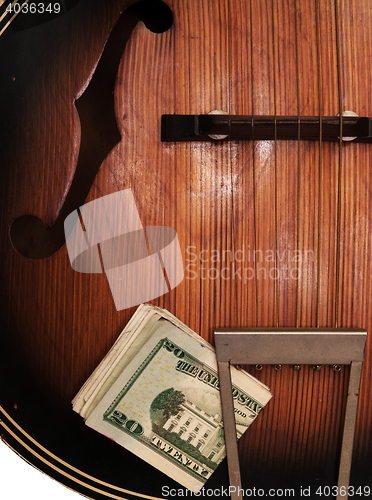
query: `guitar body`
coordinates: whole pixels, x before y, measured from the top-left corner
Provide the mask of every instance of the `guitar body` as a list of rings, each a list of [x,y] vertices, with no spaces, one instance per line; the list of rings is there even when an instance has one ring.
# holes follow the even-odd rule
[[[90,189],[86,201],[131,188],[143,226],[169,226],[177,231],[185,269],[183,283],[150,303],[167,309],[212,344],[214,330],[220,327],[357,327],[372,332],[372,271],[371,178],[372,148],[369,144],[311,142],[307,141],[160,142],[161,114],[203,114],[219,108],[231,114],[333,116],[348,109],[362,116],[372,116],[370,61],[372,57],[372,6],[368,0],[352,1],[166,0],[173,14],[173,26],[163,33],[153,33],[141,22],[134,28],[117,69],[114,99],[115,117],[122,140],[108,152]],[[35,28],[16,33],[5,31],[0,40],[3,73],[1,103],[5,118],[1,138],[0,233],[1,317],[1,432],[5,442],[41,470],[90,498],[124,498],[161,497],[163,485],[178,487],[176,483],[119,446],[85,426],[82,418],[71,410],[71,400],[113,344],[137,308],[117,312],[105,274],[81,274],[72,269],[66,247],[46,259],[29,259],[16,252],[10,238],[10,226],[20,216],[30,214],[40,218],[47,227],[53,226],[67,196],[78,162],[82,122],[73,103],[90,82],[108,36],[121,12],[134,3],[123,0],[81,0],[68,14]],[[300,488],[336,485],[348,369],[283,366],[280,370],[265,365],[261,372],[251,366],[246,369],[270,387],[274,397],[239,443],[244,487],[296,488],[296,497],[300,498]],[[355,488],[371,483],[369,467],[372,459],[371,344],[367,338],[351,480]],[[211,488],[228,484],[226,464],[210,479]]]

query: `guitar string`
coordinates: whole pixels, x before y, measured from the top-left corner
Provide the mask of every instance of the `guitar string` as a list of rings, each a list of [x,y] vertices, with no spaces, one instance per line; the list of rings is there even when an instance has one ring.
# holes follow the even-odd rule
[[[276,89],[277,81],[276,54],[275,48],[276,34],[277,32],[279,37],[279,32],[276,21],[275,8],[277,2],[276,0],[272,0],[272,55],[273,77],[274,118],[274,198],[275,208],[274,212],[275,232],[275,273],[277,273],[278,267],[278,189],[277,166],[277,87]],[[275,326],[279,327],[279,279],[274,280],[275,306],[274,312],[275,314]],[[268,423],[271,428],[275,429],[275,437],[278,433],[277,421],[279,420],[280,411],[278,407],[271,415],[271,419]],[[271,374],[269,383],[270,387],[274,388],[280,392],[282,388],[281,377],[278,379]],[[273,463],[273,457],[267,465],[269,468]],[[269,323],[271,327],[271,318],[270,316]],[[279,39],[278,41],[278,52],[279,50]]]
[[[227,157],[229,157],[230,182],[231,186],[231,219],[232,223],[231,234],[232,261],[235,271],[236,267],[235,234],[235,223],[234,182],[233,167],[234,163],[233,158],[233,147],[230,139],[227,143]],[[230,37],[231,23],[232,16],[230,10],[230,3],[228,2],[226,7],[227,21],[227,60],[229,83],[227,100],[228,102],[228,113],[231,114],[231,105],[233,92],[233,88],[231,76],[233,74],[232,67],[232,59],[231,54],[234,52],[231,49],[232,37]],[[234,306],[229,308],[230,314],[232,310],[236,317],[236,325],[240,327],[241,323],[242,310],[238,307],[238,303],[237,299],[238,295],[238,285],[236,279],[233,288],[231,285],[231,281],[230,279],[230,304]],[[228,137],[231,138],[231,129],[230,131],[231,122],[229,121]],[[234,297],[231,297],[234,288]],[[231,316],[228,321],[231,325]],[[228,241],[226,246],[228,249]],[[221,270],[221,278],[222,276],[222,268]]]
[[[339,328],[339,307],[340,273],[340,257],[341,213],[341,197],[342,175],[342,138],[343,134],[342,111],[342,78],[341,63],[340,40],[340,14],[338,0],[335,0],[334,12],[335,18],[337,71],[338,95],[339,123],[340,123],[339,132],[339,144],[338,148],[339,152],[338,162],[337,185],[336,220],[336,232],[335,271],[335,275],[334,310],[334,324],[335,328]],[[341,380],[339,378],[339,388],[343,392],[332,391],[331,404],[334,405],[339,406],[343,399],[342,394],[344,392],[345,384],[340,386]],[[346,376],[349,370],[345,370],[345,374]],[[330,436],[328,436],[328,440],[330,443]],[[338,393],[340,397],[337,396]]]
[[[296,86],[297,108],[297,185],[296,194],[297,200],[296,211],[296,245],[297,255],[302,255],[299,253],[300,243],[300,230],[305,231],[304,219],[300,220],[301,206],[301,151],[302,147],[301,140],[301,82],[299,40],[299,35],[301,32],[299,25],[299,19],[301,8],[300,0],[294,0],[295,45],[296,69]],[[293,397],[300,392],[301,396],[297,398],[298,407],[297,405],[294,413],[303,412],[303,406],[305,401],[304,419],[308,421],[308,407],[306,403],[306,396],[301,389],[304,379],[296,376],[291,378],[291,393]],[[303,275],[303,264],[302,259],[299,262],[302,271],[297,271],[296,281],[295,308],[295,327],[303,326],[300,317],[300,298],[301,288],[299,282]],[[300,447],[295,447],[295,453],[292,453],[292,445],[287,440],[285,448],[286,458],[293,461],[301,461],[301,454]],[[297,438],[304,448],[308,448],[309,430],[304,426],[300,426],[297,430]],[[293,420],[289,420],[286,432],[289,432],[289,426],[291,422],[294,427],[296,426],[296,418],[293,414]],[[304,198],[305,203],[308,201]]]
[[[256,187],[256,168],[255,163],[256,159],[255,155],[254,136],[254,123],[253,117],[252,119],[252,176],[253,198],[253,207],[254,251],[256,256],[257,244],[257,221],[256,202],[257,198]],[[251,92],[252,112],[252,116],[254,116],[254,83],[253,60],[253,9],[252,4],[253,0],[250,0],[250,38],[251,68]],[[254,275],[255,281],[255,320],[256,326],[257,328],[259,323],[258,318],[258,303],[258,283],[257,270],[255,265],[255,271]]]
[[[193,175],[192,166],[192,144],[185,142],[185,148],[187,152],[188,163],[189,187],[189,218],[188,222],[189,226],[189,241],[193,242],[193,233],[194,225],[192,224],[194,207],[193,205],[192,186]],[[188,86],[185,86],[185,104],[187,112],[190,113],[191,93],[192,72],[191,49],[188,52],[187,60],[184,61],[187,69],[187,81],[189,82]],[[192,22],[191,15],[185,15],[185,12],[193,13],[192,9],[189,4],[188,0],[186,0],[182,14],[184,19],[186,20],[185,27],[185,38],[190,35],[190,26]],[[192,299],[192,294],[189,289],[187,300],[188,304],[189,325],[191,325],[195,319],[194,306]],[[198,281],[199,307],[201,303],[203,295],[203,282],[200,278]],[[201,333],[203,330],[202,317],[199,313],[197,331]],[[174,41],[174,49],[176,54],[176,41]],[[199,214],[196,208],[196,216]],[[201,252],[200,247],[198,247],[198,251]],[[175,83],[177,81],[176,75],[175,77]],[[176,98],[174,102],[178,102]],[[175,70],[175,75],[178,73]],[[198,287],[195,284],[195,289]]]
[[[276,93],[276,77],[275,54],[275,25],[274,0],[272,0],[272,31],[273,41],[272,45],[273,53],[273,86],[274,108],[274,160],[275,192],[275,274],[278,269],[278,200],[277,177],[277,116]],[[278,280],[275,280],[275,319],[276,327],[280,326],[279,325],[279,285]]]
[[[317,41],[316,45],[317,49],[318,96],[319,110],[319,122],[320,126],[319,145],[318,181],[318,210],[317,239],[318,237],[317,246],[317,280],[316,303],[316,327],[319,327],[319,320],[320,302],[319,298],[320,294],[320,269],[321,247],[321,233],[320,226],[322,206],[322,200],[321,196],[322,190],[321,188],[322,184],[323,161],[322,148],[322,115],[323,111],[322,86],[321,78],[322,70],[322,63],[320,45],[321,34],[320,31],[320,21],[319,17],[320,13],[320,9],[319,0],[315,0],[316,8],[316,37]]]
[[[297,203],[296,226],[296,243],[297,255],[299,255],[299,240],[300,222],[299,218],[300,210],[300,164],[301,144],[300,107],[300,85],[299,81],[300,77],[299,66],[299,59],[298,36],[298,15],[297,0],[295,0],[294,4],[295,18],[295,41],[296,63],[296,69],[297,113],[298,126],[297,149]],[[296,326],[298,329],[299,323],[299,295],[300,291],[299,282],[299,278],[296,281],[296,313],[295,311],[296,319]]]
[[[341,68],[340,39],[339,26],[340,18],[340,14],[337,0],[335,0],[335,11],[336,33],[336,43],[337,65],[338,91],[339,121],[340,119],[339,148],[338,175],[337,198],[337,211],[336,218],[337,216],[336,229],[336,257],[335,255],[336,263],[336,271],[335,298],[335,327],[337,328],[339,324],[339,286],[340,264],[340,246],[341,216],[341,191],[342,169],[342,137],[343,133],[342,120],[342,91]]]
[[[232,230],[233,234],[232,244],[233,248],[233,261],[235,265],[234,272],[236,268],[236,257],[235,234],[235,210],[234,195],[235,191],[234,186],[234,177],[233,173],[234,157],[234,148],[229,140],[230,162],[231,181],[232,191],[232,220],[233,226]],[[237,324],[240,328],[242,325],[242,320],[243,312],[242,307],[238,307],[238,280],[234,280],[235,296],[234,301],[237,318]],[[230,46],[228,46],[229,52],[228,56],[229,66],[230,89],[229,104],[229,113],[231,113],[231,97],[233,89],[232,78],[231,64],[233,59],[232,55],[233,51]],[[231,29],[231,24],[233,17],[229,7],[228,10],[228,39],[231,40],[234,38],[230,35]],[[231,122],[229,124],[229,136],[231,136],[230,126]],[[230,3],[228,1],[228,5],[230,8]],[[237,207],[239,211],[239,203]],[[243,295],[241,290],[241,292],[241,298]]]
[[[297,251],[299,247],[299,211],[300,199],[299,184],[300,174],[299,170],[300,150],[300,91],[299,78],[300,80],[299,66],[298,15],[298,9],[297,0],[293,1],[293,11],[289,9],[288,18],[288,22],[291,26],[294,19],[294,37],[295,59],[296,95],[297,103],[297,174],[296,179],[297,183],[296,196],[296,211],[295,218],[296,234],[295,238]],[[294,446],[290,439],[284,441],[283,450],[283,459],[286,464],[298,456],[298,447]],[[287,378],[290,373],[284,372],[282,377],[286,376],[283,382],[284,387],[287,387],[288,393],[290,400],[297,392],[297,385],[298,381],[296,376]],[[290,427],[296,428],[295,417],[292,412],[286,420],[284,434],[288,436]],[[298,297],[299,291],[298,280],[296,280],[295,289],[295,304],[294,308],[295,314],[295,327],[298,328]],[[303,439],[304,429],[299,428],[295,434],[301,442]],[[289,181],[287,184],[288,191],[287,196],[289,195],[291,188],[291,184]],[[287,155],[291,153],[291,148],[287,146]],[[286,317],[284,317],[282,326],[286,326]],[[290,293],[288,287],[283,294]],[[288,215],[288,221],[289,223],[292,215]],[[287,245],[292,243],[287,240]],[[289,69],[289,76],[292,71]],[[289,231],[287,231],[287,236],[289,236]],[[299,398],[295,399],[298,403]],[[297,407],[294,412],[296,414]],[[292,284],[293,278],[290,283]]]
[[[322,160],[322,93],[321,66],[322,68],[320,43],[321,39],[320,28],[320,9],[319,0],[315,0],[315,18],[316,40],[317,75],[318,104],[319,122],[319,150],[318,165],[318,200],[317,215],[315,212],[316,208],[314,202],[314,216],[317,217],[317,257],[316,280],[316,297],[315,320],[315,326],[319,328],[319,304],[320,264],[321,235],[320,226],[321,200]],[[317,432],[317,442],[313,448],[312,456],[312,460],[318,463],[320,458],[318,453],[321,453],[322,445],[324,438],[324,431],[325,427],[323,424]],[[325,384],[322,384],[322,387],[318,393],[322,399],[325,397]],[[315,429],[319,429],[319,423],[320,417],[317,413],[315,420]],[[312,386],[314,387],[316,377],[314,371],[312,374]],[[316,181],[316,172],[314,172],[314,185]],[[311,316],[311,327],[313,323],[313,313]],[[311,413],[306,417],[311,419]],[[315,230],[314,235],[315,238]]]
[[[27,4],[30,1],[28,0],[24,0],[22,6],[22,7],[18,12],[14,14],[8,22],[3,28],[0,32],[0,36],[1,36],[14,20],[22,11],[23,5]],[[4,19],[8,12],[6,11],[0,18],[0,22]],[[17,3],[18,0],[14,0],[11,6],[12,8],[16,2]]]

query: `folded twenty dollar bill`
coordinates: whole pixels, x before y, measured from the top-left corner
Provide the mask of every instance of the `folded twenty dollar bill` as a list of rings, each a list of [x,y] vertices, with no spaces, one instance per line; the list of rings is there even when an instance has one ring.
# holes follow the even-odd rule
[[[73,400],[73,409],[85,419],[87,425],[115,441],[184,486],[191,489],[203,486],[225,456],[225,447],[216,357],[213,347],[167,311],[150,305],[142,305],[138,309],[109,352]],[[237,437],[241,436],[271,398],[271,394],[268,388],[243,370],[238,370],[233,367],[231,373],[233,389]]]

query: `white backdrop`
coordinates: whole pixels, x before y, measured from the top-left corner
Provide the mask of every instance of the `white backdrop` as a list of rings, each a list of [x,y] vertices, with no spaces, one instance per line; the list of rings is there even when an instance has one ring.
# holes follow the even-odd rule
[[[6,500],[83,500],[84,497],[68,489],[32,467],[22,459],[2,442],[0,442],[0,498]]]

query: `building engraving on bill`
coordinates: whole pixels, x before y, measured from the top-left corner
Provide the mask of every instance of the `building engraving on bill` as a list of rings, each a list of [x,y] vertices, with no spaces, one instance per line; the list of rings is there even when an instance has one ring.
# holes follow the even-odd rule
[[[173,415],[166,421],[163,427],[166,431],[175,433],[184,441],[191,444],[207,458],[212,461],[218,463],[224,455],[225,448],[224,447],[222,420],[220,414],[210,415],[195,404],[187,400],[180,405],[181,409],[175,416]]]

